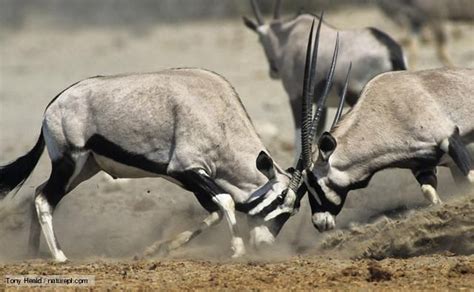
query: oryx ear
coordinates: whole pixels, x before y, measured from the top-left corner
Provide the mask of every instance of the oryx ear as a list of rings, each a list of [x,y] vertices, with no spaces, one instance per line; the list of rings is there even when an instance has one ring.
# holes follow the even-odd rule
[[[245,26],[254,31],[257,32],[258,24],[254,21],[245,16],[242,16],[243,21],[245,25]]]
[[[337,143],[333,136],[328,132],[324,132],[321,136],[319,140],[319,145],[318,145],[320,157],[324,160],[322,161],[327,161],[331,155],[334,151],[337,145]]]
[[[261,172],[270,180],[274,179],[275,177],[275,173],[273,161],[271,157],[266,153],[262,150],[257,158],[256,163],[257,169]]]

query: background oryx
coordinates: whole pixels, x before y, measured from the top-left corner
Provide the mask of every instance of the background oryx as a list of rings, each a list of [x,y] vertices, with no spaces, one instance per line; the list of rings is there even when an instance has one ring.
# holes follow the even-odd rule
[[[306,170],[305,180],[309,190],[313,217],[313,224],[321,231],[334,228],[336,215],[341,211],[349,191],[367,186],[372,176],[378,171],[389,168],[406,168],[412,170],[421,186],[424,196],[433,203],[441,203],[436,191],[437,181],[435,170],[436,166],[449,166],[454,174],[459,173],[474,184],[474,164],[468,148],[474,146],[474,99],[472,95],[474,91],[474,69],[437,69],[415,72],[395,72],[385,73],[371,80],[365,88],[357,105],[329,132],[324,133],[320,138],[318,144],[319,154],[311,167]]]
[[[453,62],[447,51],[448,34],[445,27],[446,21],[474,21],[474,2],[470,0],[405,0],[401,1],[385,0],[377,0],[377,3],[386,16],[390,18],[401,27],[405,29],[407,35],[405,41],[410,49],[410,64],[412,67],[416,65],[417,57],[417,38],[424,29],[428,29],[433,33],[438,58],[444,65],[453,66]]]
[[[336,67],[334,85],[338,91],[342,90],[345,79],[346,69],[351,61],[354,67],[347,91],[347,102],[351,107],[355,104],[364,85],[373,77],[383,72],[406,69],[402,48],[389,36],[376,28],[368,28],[349,30],[340,30],[323,22],[321,29],[321,38],[317,70],[315,75],[317,88],[323,88],[325,75],[330,65],[332,47],[338,32],[340,39],[340,58]],[[296,137],[295,141],[299,141],[301,117],[301,107],[303,71],[306,42],[306,34],[314,16],[309,14],[301,14],[290,20],[281,20],[280,15],[281,1],[276,1],[273,18],[269,23],[265,23],[256,0],[251,0],[252,6],[256,21],[243,17],[246,26],[257,33],[269,64],[270,76],[275,79],[280,78],[289,97],[296,130]],[[319,128],[324,128],[326,109],[324,107],[322,121]],[[333,106],[336,104],[330,100],[328,106]]]

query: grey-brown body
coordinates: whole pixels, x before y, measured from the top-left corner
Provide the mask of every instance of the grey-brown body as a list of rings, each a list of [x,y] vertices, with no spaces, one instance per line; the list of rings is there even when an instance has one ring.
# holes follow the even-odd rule
[[[346,76],[347,69],[351,61],[353,65],[350,80],[348,87],[346,101],[351,107],[355,104],[363,88],[367,82],[378,74],[389,71],[406,69],[403,53],[400,46],[387,35],[379,30],[367,28],[348,30],[339,30],[323,22],[321,26],[320,41],[318,51],[318,59],[315,77],[315,84],[319,87],[323,86],[329,69],[336,36],[339,34],[340,44],[340,51],[335,73],[334,84],[338,92],[342,91]],[[301,114],[303,70],[305,62],[306,44],[306,36],[314,16],[307,14],[302,14],[289,21],[275,19],[267,24],[255,26],[270,66],[270,77],[275,78],[281,78],[284,87],[289,97],[296,129],[296,141],[299,141],[299,126],[301,119]],[[337,95],[333,95],[328,101],[328,106],[335,106],[338,100]],[[247,26],[253,28],[249,20],[245,18]],[[324,126],[324,121],[320,125],[322,130]]]
[[[164,167],[164,173],[153,173],[136,170],[124,171],[118,166],[108,162],[103,156],[88,149],[101,169],[116,177],[141,177],[171,174],[175,172],[193,169],[202,169],[214,179],[239,202],[244,201],[251,192],[266,182],[265,176],[258,171],[255,165],[255,159],[261,151],[266,151],[236,93],[227,81],[217,74],[202,69],[172,69],[154,73],[91,78],[80,82],[62,93],[45,111],[43,130],[54,139],[56,147],[49,151],[51,158],[55,159],[56,151],[63,153],[72,147],[79,150],[85,149],[86,142],[94,135],[99,135],[131,153],[139,154]]]
[[[314,211],[313,223],[322,230],[334,228],[334,217],[341,209],[347,194],[350,190],[365,187],[374,173],[387,168],[407,168],[415,172],[434,168],[439,165],[448,166],[456,170],[460,168],[469,181],[474,182],[474,165],[472,161],[472,152],[469,158],[468,149],[474,147],[474,69],[436,69],[414,72],[391,72],[380,75],[369,82],[365,88],[358,103],[340,122],[335,129],[321,137],[319,144],[319,156],[308,176],[312,176],[313,194],[318,193],[321,200],[325,201],[326,206]],[[438,200],[435,186],[420,182],[425,196],[434,201]]]
[[[32,254],[36,255],[39,247],[40,225],[50,250],[55,260],[61,262],[68,260],[60,248],[53,230],[52,213],[62,198],[79,184],[101,171],[118,178],[163,177],[194,193],[199,202],[210,214],[196,229],[183,232],[172,240],[153,245],[146,251],[145,255],[157,252],[166,253],[184,244],[225,217],[232,236],[233,257],[242,256],[245,252],[244,244],[236,223],[235,210],[251,215],[250,225],[250,243],[255,246],[272,243],[282,226],[295,210],[294,199],[279,199],[288,187],[291,175],[272,162],[237,94],[227,80],[215,73],[201,69],[170,69],[154,73],[134,74],[104,77],[100,76],[81,81],[64,90],[50,103],[45,111],[41,135],[33,149],[25,155],[5,166],[0,166],[0,198],[20,186],[33,170],[46,145],[52,164],[51,177],[36,189],[34,204],[38,217],[32,216],[29,245]]]
[[[419,36],[423,29],[429,29],[433,34],[438,57],[444,65],[453,66],[453,63],[448,53],[447,48],[448,36],[445,25],[445,21],[466,21],[470,22],[474,21],[474,2],[470,0],[405,0],[401,1],[385,0],[378,0],[377,2],[382,11],[397,24],[406,30],[407,35],[404,40],[408,45],[410,49],[410,63],[413,68],[416,64],[417,46],[416,36]]]

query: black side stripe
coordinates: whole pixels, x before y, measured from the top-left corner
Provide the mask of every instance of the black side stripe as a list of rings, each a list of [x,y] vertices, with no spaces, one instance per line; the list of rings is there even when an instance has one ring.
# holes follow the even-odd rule
[[[89,138],[85,145],[85,148],[94,152],[98,154],[106,157],[123,164],[141,169],[152,173],[166,175],[166,172],[168,165],[167,163],[158,163],[154,161],[150,160],[145,156],[141,154],[132,153],[122,148],[118,145],[108,140],[104,137],[98,134],[95,134]]]

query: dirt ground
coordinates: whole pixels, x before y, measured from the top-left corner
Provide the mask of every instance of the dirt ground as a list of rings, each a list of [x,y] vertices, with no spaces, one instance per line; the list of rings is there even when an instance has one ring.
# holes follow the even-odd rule
[[[104,175],[99,175],[81,185],[61,202],[54,214],[54,223],[59,241],[71,262],[59,265],[51,262],[47,247],[42,239],[40,259],[29,259],[26,254],[29,225],[31,214],[30,204],[35,187],[48,178],[50,166],[44,154],[36,170],[17,195],[0,201],[0,275],[31,274],[51,275],[68,274],[96,275],[96,287],[183,289],[276,289],[353,288],[474,289],[474,204],[472,191],[458,194],[448,170],[440,169],[439,191],[446,204],[440,207],[428,207],[409,171],[389,170],[376,175],[368,188],[350,193],[346,207],[338,217],[338,230],[324,234],[317,233],[310,223],[309,208],[305,200],[300,212],[284,227],[275,246],[263,252],[252,251],[245,259],[230,260],[229,236],[224,223],[208,231],[187,246],[165,258],[132,259],[155,240],[163,240],[198,223],[206,215],[192,195],[161,179],[112,181]],[[192,23],[160,24],[146,28],[113,29],[101,27],[75,30],[47,27],[40,18],[29,20],[21,31],[0,27],[0,165],[23,154],[32,147],[39,133],[43,109],[55,95],[70,84],[89,76],[130,72],[154,71],[171,67],[203,67],[221,73],[234,85],[265,143],[281,167],[289,167],[292,161],[292,124],[287,98],[279,81],[272,81],[268,76],[268,67],[256,35],[244,28],[239,19],[224,21],[203,21]],[[376,26],[399,38],[403,33],[374,8],[352,8],[326,12],[327,21],[341,28]],[[457,65],[474,67],[473,26],[464,24],[459,26],[462,36],[451,41],[449,49]],[[430,45],[421,45],[419,69],[441,67]],[[245,231],[245,216],[237,218]]]

